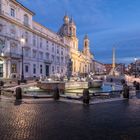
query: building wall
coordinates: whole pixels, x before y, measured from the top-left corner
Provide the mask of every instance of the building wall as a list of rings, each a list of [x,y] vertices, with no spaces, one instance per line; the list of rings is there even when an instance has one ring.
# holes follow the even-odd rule
[[[23,46],[24,62],[24,71],[25,77],[38,77],[42,75],[46,76],[46,69],[49,69],[49,75],[51,75],[55,73],[60,73],[64,75],[66,74],[67,70],[67,63],[69,52],[69,47],[67,43],[68,42],[64,42],[63,38],[60,37],[55,33],[46,28],[39,24],[33,21],[33,17],[34,13],[24,7],[19,3],[14,0],[1,0],[0,3],[1,6],[0,11],[0,54],[1,52],[0,59],[0,73],[2,73],[4,78],[10,78],[14,75],[20,78],[21,74],[22,65],[21,60],[22,48]],[[21,38],[24,38],[26,40],[24,44],[21,43]],[[26,14],[26,18],[24,17]]]
[[[93,60],[93,65],[94,73],[98,74],[102,74],[106,73],[106,69],[105,65],[95,60]]]

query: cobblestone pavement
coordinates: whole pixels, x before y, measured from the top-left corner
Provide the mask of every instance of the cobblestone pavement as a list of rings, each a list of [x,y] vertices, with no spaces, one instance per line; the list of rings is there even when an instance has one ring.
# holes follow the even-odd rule
[[[98,104],[87,106],[76,104],[59,102],[51,101],[40,101],[32,102],[31,100],[26,102],[17,102],[6,100],[0,99],[0,140],[140,140],[140,99],[135,99],[106,103]]]

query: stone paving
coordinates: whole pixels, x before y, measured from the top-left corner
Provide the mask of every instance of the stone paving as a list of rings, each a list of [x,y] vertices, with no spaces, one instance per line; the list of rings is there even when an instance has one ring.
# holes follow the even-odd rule
[[[14,100],[10,100],[0,99],[0,140],[140,140],[140,99],[138,94],[137,98],[129,100],[118,101],[106,103],[90,105],[91,106],[85,106],[80,104],[76,104],[63,102],[56,102],[51,100],[49,101],[42,100],[31,101],[33,100],[28,100],[21,102],[15,102]]]

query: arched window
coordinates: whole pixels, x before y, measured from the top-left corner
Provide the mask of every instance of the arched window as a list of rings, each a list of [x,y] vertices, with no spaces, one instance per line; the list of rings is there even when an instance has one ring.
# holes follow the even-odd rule
[[[29,24],[29,18],[27,14],[25,14],[24,17],[24,25],[28,26]]]

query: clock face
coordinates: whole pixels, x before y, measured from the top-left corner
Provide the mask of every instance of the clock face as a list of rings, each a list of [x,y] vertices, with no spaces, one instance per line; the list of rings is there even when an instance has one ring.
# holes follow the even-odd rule
[[[2,23],[1,25],[0,23],[0,33],[2,31],[3,27]]]

